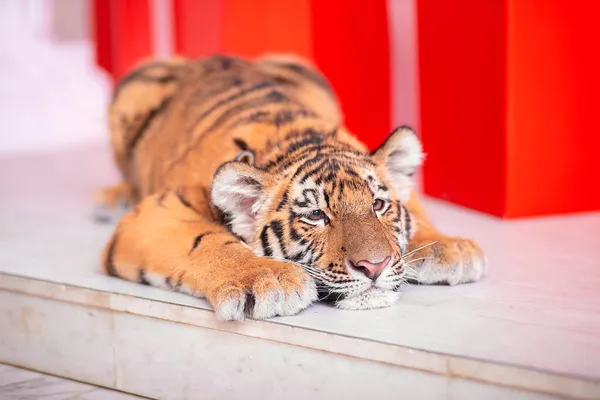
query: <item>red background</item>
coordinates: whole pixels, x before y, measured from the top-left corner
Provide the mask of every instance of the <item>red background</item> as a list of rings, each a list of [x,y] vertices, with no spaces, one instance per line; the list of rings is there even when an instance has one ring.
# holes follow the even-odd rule
[[[600,192],[598,188],[600,136],[595,119],[600,87],[600,59],[598,55],[600,3],[559,0],[530,1],[510,0],[487,1],[473,0],[417,0],[420,91],[421,135],[428,156],[424,169],[424,190],[429,195],[505,218],[600,210]],[[312,59],[328,77],[339,95],[346,117],[347,126],[372,149],[380,144],[390,132],[391,108],[390,48],[387,0],[374,0],[368,3],[337,0],[172,0],[172,46],[175,53],[196,57],[220,53],[252,57],[267,52],[293,52]],[[95,0],[97,63],[117,79],[137,62],[153,55],[151,6],[148,0]]]

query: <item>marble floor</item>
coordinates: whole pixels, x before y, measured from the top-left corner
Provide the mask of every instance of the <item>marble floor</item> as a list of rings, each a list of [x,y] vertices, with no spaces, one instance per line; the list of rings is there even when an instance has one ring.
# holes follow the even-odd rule
[[[53,376],[47,375],[32,371],[22,369],[7,365],[0,364],[0,400],[32,400],[36,399],[45,400],[125,400],[143,399],[140,397],[131,395]]]
[[[114,226],[93,224],[91,198],[96,188],[116,181],[117,177],[106,144],[54,152],[0,158],[0,186],[6,195],[0,197],[0,288],[97,307],[97,296],[107,297],[100,306],[113,311],[134,313],[254,337],[324,350],[446,374],[456,373],[448,364],[459,359],[461,373],[473,379],[565,395],[581,387],[582,398],[600,398],[600,282],[600,213],[543,218],[507,222],[427,198],[426,204],[433,218],[445,232],[476,238],[487,252],[491,264],[487,277],[476,284],[453,286],[407,286],[401,303],[394,307],[366,312],[347,312],[318,304],[296,316],[239,324],[217,324],[206,301],[183,295],[103,276],[98,271],[99,254]],[[393,355],[398,348],[412,353],[408,357]],[[12,362],[35,368],[35,364],[19,363],[16,357]],[[345,339],[353,342],[348,348],[341,344]],[[381,346],[376,352],[371,346]]]

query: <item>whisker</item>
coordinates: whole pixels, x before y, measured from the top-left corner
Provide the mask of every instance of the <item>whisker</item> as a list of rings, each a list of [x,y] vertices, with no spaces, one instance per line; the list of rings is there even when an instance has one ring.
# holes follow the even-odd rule
[[[403,259],[412,254],[424,248],[428,247],[438,242],[436,241],[429,243],[419,247],[407,253],[403,256],[402,257]]]

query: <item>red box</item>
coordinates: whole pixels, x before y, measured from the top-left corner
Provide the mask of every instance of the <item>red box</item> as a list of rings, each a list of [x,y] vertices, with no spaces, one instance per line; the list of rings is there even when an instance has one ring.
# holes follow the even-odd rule
[[[422,139],[428,156],[424,169],[424,189],[427,194],[505,218],[600,210],[600,191],[598,187],[600,138],[596,113],[600,89],[599,24],[600,3],[557,0],[439,1],[418,1],[418,21]]]

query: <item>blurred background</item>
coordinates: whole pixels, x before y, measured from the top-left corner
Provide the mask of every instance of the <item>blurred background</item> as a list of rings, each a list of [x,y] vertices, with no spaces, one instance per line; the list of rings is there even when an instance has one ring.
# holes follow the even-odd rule
[[[503,218],[513,218],[600,210],[600,189],[590,184],[600,171],[595,153],[600,144],[595,121],[600,62],[594,55],[600,35],[593,19],[600,7],[594,3],[570,4],[564,0],[534,1],[458,1],[376,0],[368,3],[337,0],[1,0],[0,5],[0,102],[4,129],[0,135],[0,156],[52,151],[92,143],[107,142],[105,111],[113,84],[143,58],[173,54],[198,57],[221,53],[252,57],[268,52],[296,53],[312,59],[327,76],[340,96],[348,127],[372,148],[380,144],[395,125],[410,124],[420,133],[428,158],[421,177],[426,194]]]

